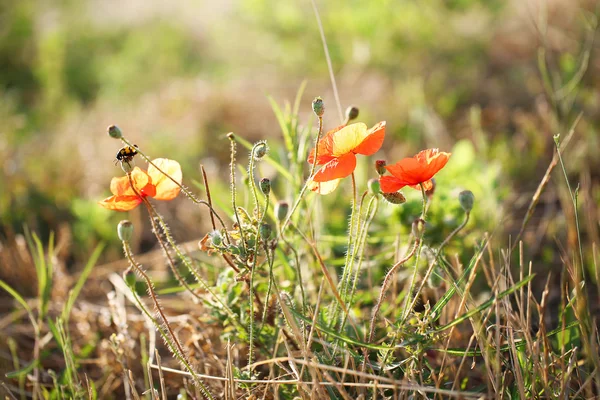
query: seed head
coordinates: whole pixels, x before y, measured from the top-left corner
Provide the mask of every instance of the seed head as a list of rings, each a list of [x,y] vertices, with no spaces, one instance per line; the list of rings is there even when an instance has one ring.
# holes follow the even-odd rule
[[[281,222],[284,221],[288,214],[289,210],[289,204],[284,201],[280,201],[275,204],[275,213],[277,220]]]
[[[461,206],[466,213],[470,213],[473,207],[475,198],[473,193],[469,190],[466,190],[459,193],[459,201]]]
[[[271,226],[267,223],[262,223],[259,228],[259,233],[260,237],[266,240],[267,239],[271,236],[272,230]]]
[[[319,117],[323,117],[325,109],[324,103],[321,97],[317,97],[313,100],[312,105],[313,112]]]
[[[123,137],[122,132],[116,125],[111,125],[107,128],[107,132],[109,136],[116,139],[120,139]]]
[[[131,239],[133,234],[134,226],[132,222],[128,220],[121,220],[118,225],[117,230],[118,235],[119,239],[123,242],[129,242]]]
[[[267,144],[266,141],[261,141],[254,145],[253,155],[255,159],[260,159],[262,158],[268,153],[269,149]]]
[[[270,194],[271,188],[271,183],[269,179],[268,178],[264,178],[260,181],[259,185],[262,192],[265,196],[268,196]]]

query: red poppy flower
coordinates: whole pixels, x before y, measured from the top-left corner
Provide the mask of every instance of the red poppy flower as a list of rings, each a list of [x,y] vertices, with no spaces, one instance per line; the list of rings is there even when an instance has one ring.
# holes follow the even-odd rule
[[[421,183],[426,191],[433,189],[432,177],[444,167],[448,161],[451,153],[441,152],[437,149],[428,149],[420,152],[415,156],[410,158],[405,158],[394,165],[390,165],[385,167],[393,176],[380,176],[381,192],[388,193],[396,192],[405,186],[409,186],[419,190]]]
[[[113,195],[99,202],[100,205],[108,209],[120,211],[128,211],[133,209],[141,203],[143,197],[151,197],[158,200],[173,200],[179,193],[180,187],[168,178],[156,168],[152,165],[150,165],[147,172],[137,167],[135,167],[131,173],[131,182],[128,176],[120,177],[116,177],[111,180],[110,189]],[[153,163],[163,171],[168,174],[176,181],[181,184],[182,180],[182,174],[180,165],[177,161],[160,158],[153,160]]]
[[[386,122],[382,121],[370,129],[363,123],[357,123],[346,126],[341,126],[327,133],[317,144],[318,151],[316,163],[323,166],[314,176],[309,185],[310,189],[321,194],[331,193],[338,185],[341,179],[352,174],[356,167],[356,153],[368,156],[377,152],[381,147],[384,139]],[[308,163],[313,164],[315,153],[314,148],[308,156]]]

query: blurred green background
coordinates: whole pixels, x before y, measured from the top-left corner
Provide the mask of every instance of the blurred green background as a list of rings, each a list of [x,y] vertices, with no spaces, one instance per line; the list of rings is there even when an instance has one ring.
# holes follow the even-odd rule
[[[311,122],[310,101],[319,94],[327,101],[326,129],[340,124],[316,21],[310,1],[241,0],[237,1],[120,1],[108,0],[64,1],[0,0],[0,233],[4,263],[17,263],[14,254],[25,225],[45,238],[55,231],[66,268],[81,266],[99,240],[111,244],[102,257],[105,262],[121,258],[115,231],[116,223],[125,216],[143,225],[144,215],[139,209],[127,215],[103,210],[95,203],[107,195],[110,178],[123,174],[112,162],[120,144],[106,135],[106,126],[116,124],[151,157],[168,157],[181,161],[185,181],[200,180],[199,164],[206,167],[219,196],[227,197],[229,146],[223,134],[232,131],[249,140],[268,139],[273,151],[280,151],[280,132],[267,95],[282,105],[292,101],[304,79],[307,83],[299,118],[305,126]],[[564,157],[573,182],[581,184],[584,241],[598,243],[598,205],[600,201],[600,137],[600,59],[597,29],[597,1],[553,0],[496,0],[364,1],[330,0],[318,2],[343,108],[353,104],[360,107],[360,119],[370,125],[386,119],[388,128],[384,149],[377,157],[394,162],[427,146],[455,152],[451,163],[440,175],[431,217],[446,234],[460,222],[456,192],[468,188],[476,194],[477,203],[472,232],[480,239],[484,231],[497,232],[503,246],[508,246],[506,233],[514,236],[554,151],[553,134],[566,134],[578,114],[583,113]],[[561,263],[558,243],[573,246],[572,216],[564,213],[568,200],[563,177],[555,172],[524,237],[532,254],[549,265]],[[180,241],[201,238],[206,232],[206,219],[182,198],[160,206]],[[415,196],[415,210],[385,208],[382,212],[408,227],[420,204]],[[148,250],[155,244],[151,233],[138,228],[140,250]],[[332,230],[343,233],[346,222],[342,210],[331,218]],[[350,191],[347,185],[324,202],[347,202]],[[363,165],[359,176],[364,180],[376,176],[370,165]],[[14,284],[15,276],[2,277]]]

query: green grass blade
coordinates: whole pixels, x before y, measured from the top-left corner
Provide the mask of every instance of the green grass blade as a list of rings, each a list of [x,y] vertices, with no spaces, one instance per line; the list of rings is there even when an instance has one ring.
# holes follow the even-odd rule
[[[436,329],[434,332],[438,333],[457,325],[471,317],[479,313],[493,305],[495,301],[499,300],[513,293],[530,282],[534,278],[535,274],[533,274],[520,281],[512,287],[498,294],[497,296],[493,297],[479,306],[470,311],[455,319],[451,322],[447,324]]]
[[[4,281],[0,280],[0,287],[10,294],[26,311],[33,325],[37,330],[37,324],[34,317],[33,313],[31,309],[23,297]]]

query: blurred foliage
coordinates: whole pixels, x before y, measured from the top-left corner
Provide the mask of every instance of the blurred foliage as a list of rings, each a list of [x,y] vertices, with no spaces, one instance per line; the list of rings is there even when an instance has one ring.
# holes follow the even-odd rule
[[[94,209],[95,201],[107,192],[109,176],[121,173],[109,164],[118,145],[100,134],[108,123],[131,126],[143,146],[157,155],[180,159],[186,177],[198,180],[198,161],[209,164],[213,177],[226,179],[227,146],[221,134],[234,129],[251,139],[276,135],[275,120],[265,95],[273,90],[275,99],[292,98],[302,79],[309,79],[307,95],[328,95],[327,126],[335,126],[336,114],[319,32],[310,2],[281,2],[269,0],[245,0],[219,5],[201,4],[192,12],[180,5],[167,10],[148,2],[143,13],[133,7],[114,14],[94,2],[67,1],[40,4],[33,0],[0,0],[0,102],[2,174],[0,178],[0,226],[21,232],[24,223],[46,236],[63,220],[71,224],[77,261],[100,240],[112,239],[116,217]],[[473,225],[485,231],[497,226],[502,210],[512,206],[519,215],[538,183],[553,152],[552,133],[567,131],[578,112],[584,112],[576,142],[568,149],[573,174],[599,170],[600,162],[590,149],[599,147],[598,57],[595,53],[593,2],[555,2],[545,11],[527,8],[518,2],[463,0],[421,2],[380,0],[370,2],[334,0],[318,4],[342,100],[360,106],[360,119],[368,123],[386,118],[389,129],[385,155],[391,163],[426,146],[452,150],[455,154],[440,183],[431,212],[436,219],[455,214],[458,219],[445,221],[448,230],[460,221],[455,195],[462,187],[474,191],[477,201]],[[545,47],[551,85],[560,96],[548,96],[547,85],[539,71],[540,22],[546,17]],[[407,226],[414,213],[409,207],[384,211]],[[342,232],[346,225],[343,210],[332,216],[332,232]],[[196,224],[181,225],[181,239],[196,237]],[[370,166],[363,166],[361,180],[374,176]],[[600,196],[598,185],[589,188],[592,199]],[[580,75],[587,56],[590,70]],[[301,120],[309,106],[305,103],[301,109]],[[590,172],[592,183],[598,172]]]

